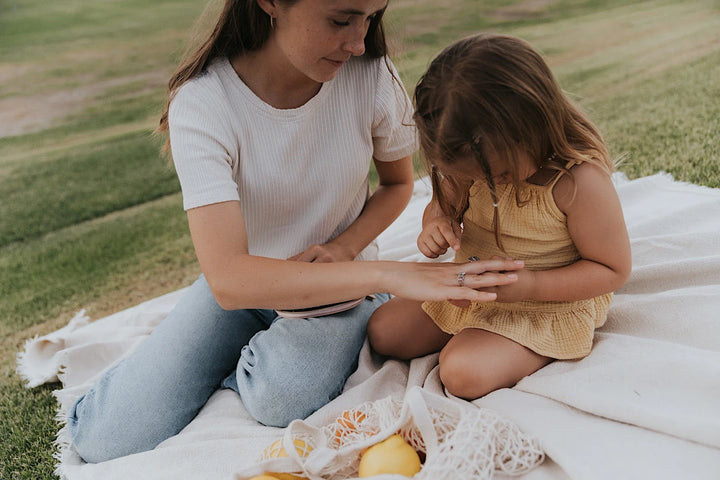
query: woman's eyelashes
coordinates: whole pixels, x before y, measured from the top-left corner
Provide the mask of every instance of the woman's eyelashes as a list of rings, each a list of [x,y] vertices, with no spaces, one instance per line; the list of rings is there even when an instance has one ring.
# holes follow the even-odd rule
[[[335,26],[340,27],[345,27],[350,25],[350,19],[345,20],[341,20],[333,19],[332,22]]]
[[[349,17],[345,19],[333,19],[331,20],[333,25],[337,27],[346,27],[351,25],[352,18],[350,17]],[[371,22],[377,17],[378,13],[375,13],[365,18],[365,22],[367,23]]]

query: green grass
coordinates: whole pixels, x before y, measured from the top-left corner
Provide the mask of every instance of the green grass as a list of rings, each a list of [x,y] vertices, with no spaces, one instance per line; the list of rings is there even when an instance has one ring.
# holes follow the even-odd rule
[[[35,238],[48,233],[167,195],[179,191],[179,185],[173,170],[158,157],[159,141],[142,132],[128,134],[63,150],[57,154],[40,157],[31,162],[23,162],[6,169],[0,179],[0,189],[3,193],[3,200],[0,206],[0,218],[4,219],[0,227],[0,246]],[[35,220],[31,223],[27,222],[28,217]]]
[[[151,135],[164,102],[164,87],[195,20],[205,6],[202,0],[105,0],[91,3],[74,0],[10,0],[0,3],[0,299],[0,438],[0,479],[52,479],[55,399],[50,394],[57,384],[26,391],[14,372],[14,358],[27,338],[59,329],[82,307],[95,319],[188,284],[198,273],[174,171],[157,153],[162,140]],[[603,131],[613,154],[628,157],[622,168],[631,178],[666,170],[680,180],[720,188],[720,101],[720,12],[720,4],[712,0],[627,2],[618,0],[555,1],[469,0],[392,0],[387,25],[396,54],[394,60],[409,91],[437,52],[454,40],[482,29],[521,35],[544,53],[565,90],[587,110]],[[2,136],[3,128],[17,127],[11,136]]]

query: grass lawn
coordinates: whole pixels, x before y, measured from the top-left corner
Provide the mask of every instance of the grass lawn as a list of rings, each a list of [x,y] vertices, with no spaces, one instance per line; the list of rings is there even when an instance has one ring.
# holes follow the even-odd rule
[[[95,319],[189,284],[198,274],[174,170],[158,153],[162,140],[151,134],[164,103],[164,86],[183,49],[196,18],[206,9],[203,0],[108,0],[103,2],[7,0],[0,7],[0,299],[0,479],[53,479],[53,440],[55,435],[53,384],[28,391],[14,372],[16,354],[28,338],[60,328],[82,307]],[[604,133],[614,155],[628,156],[621,169],[632,178],[666,170],[679,180],[720,188],[720,4],[713,0],[627,2],[616,0],[457,0],[440,2],[427,0],[391,0],[387,27],[395,51],[394,60],[410,91],[434,54],[451,42],[475,31],[490,30],[520,35],[544,52],[565,90],[588,111]]]

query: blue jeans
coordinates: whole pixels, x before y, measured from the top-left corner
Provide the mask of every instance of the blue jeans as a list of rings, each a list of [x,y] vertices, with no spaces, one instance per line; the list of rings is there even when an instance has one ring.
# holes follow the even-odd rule
[[[287,319],[280,317],[272,310],[223,310],[216,302],[205,279],[201,275],[169,315],[137,349],[110,369],[71,409],[67,420],[75,448],[85,461],[94,463],[148,450],[177,433],[191,421],[213,393],[222,386],[238,391],[249,414],[265,425],[285,427],[292,420],[306,417],[341,393],[347,377],[355,370],[359,353],[365,338],[367,320],[374,310],[390,297],[386,294],[379,294],[354,308],[336,315],[309,319]]]

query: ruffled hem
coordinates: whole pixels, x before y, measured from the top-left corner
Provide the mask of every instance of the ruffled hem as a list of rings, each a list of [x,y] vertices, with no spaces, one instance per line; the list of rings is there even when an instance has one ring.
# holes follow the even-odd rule
[[[561,302],[566,307],[553,311],[546,309],[549,303],[561,303],[559,302],[542,302],[541,308],[530,309],[518,308],[523,305],[532,307],[537,302],[521,302],[517,304],[490,303],[474,303],[468,308],[457,307],[449,302],[425,302],[422,307],[440,329],[453,335],[466,328],[478,328],[504,336],[528,348],[541,355],[558,359],[573,359],[585,357],[591,352],[594,330],[605,323],[612,293],[587,300],[572,302]],[[517,308],[508,308],[513,305]]]

